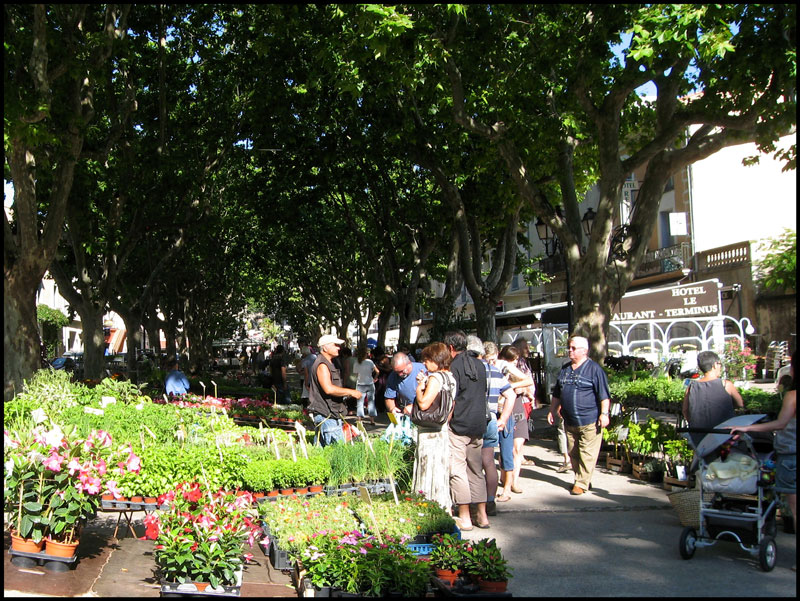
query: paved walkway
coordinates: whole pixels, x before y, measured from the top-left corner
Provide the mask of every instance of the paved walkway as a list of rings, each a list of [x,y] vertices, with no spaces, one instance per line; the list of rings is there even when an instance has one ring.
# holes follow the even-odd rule
[[[491,529],[463,533],[468,539],[496,538],[514,573],[508,589],[516,596],[529,597],[723,596],[796,597],[796,573],[788,568],[796,563],[796,537],[779,530],[777,567],[770,573],[761,572],[756,559],[732,543],[721,542],[712,547],[698,549],[693,559],[686,561],[679,557],[678,544],[682,528],[663,488],[598,468],[594,475],[592,492],[576,497],[569,494],[572,478],[555,471],[561,461],[552,430],[545,422],[546,409],[533,413],[537,427],[534,437],[525,448],[525,454],[537,464],[532,467],[523,467],[521,485],[523,492],[498,505],[498,515],[490,518]],[[152,542],[127,538],[112,539],[114,517],[91,521],[81,548],[81,561],[75,570],[62,574],[50,573],[41,568],[22,569],[10,564],[8,553],[9,539],[5,537],[4,570],[4,596],[98,596],[159,597],[159,586],[153,575]],[[296,597],[288,575],[272,570],[268,559],[256,550],[254,563],[245,569],[242,597]],[[386,425],[385,416],[380,416],[378,429]],[[139,535],[144,531],[140,522],[136,524]]]

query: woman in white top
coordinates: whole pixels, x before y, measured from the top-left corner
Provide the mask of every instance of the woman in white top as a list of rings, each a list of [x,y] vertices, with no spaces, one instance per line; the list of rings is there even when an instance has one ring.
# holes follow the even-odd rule
[[[357,402],[357,417],[364,418],[364,400],[366,397],[368,403],[367,408],[370,418],[370,423],[374,425],[377,414],[375,403],[375,384],[379,371],[372,361],[367,356],[367,351],[366,346],[359,346],[356,352],[355,361],[353,365],[353,374],[357,376],[356,389],[365,393]]]

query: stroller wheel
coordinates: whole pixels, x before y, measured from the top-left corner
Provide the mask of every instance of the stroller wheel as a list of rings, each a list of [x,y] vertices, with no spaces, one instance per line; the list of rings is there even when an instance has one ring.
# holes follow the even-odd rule
[[[682,558],[686,560],[691,559],[695,553],[697,537],[696,530],[692,527],[685,527],[680,538],[679,551]]]
[[[777,548],[774,539],[770,536],[765,536],[759,544],[759,563],[762,570],[769,573],[776,565],[777,553]]]

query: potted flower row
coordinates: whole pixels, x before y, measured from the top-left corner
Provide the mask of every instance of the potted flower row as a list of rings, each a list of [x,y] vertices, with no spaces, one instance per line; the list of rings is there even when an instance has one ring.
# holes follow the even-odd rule
[[[288,459],[269,459],[253,460],[246,465],[243,472],[244,487],[252,492],[276,497],[278,493],[286,495],[294,493],[299,494],[305,494],[309,492],[317,493],[322,491],[322,486],[330,472],[330,466],[322,455],[313,455],[308,458],[299,458],[295,461]]]
[[[252,495],[246,494],[240,496],[222,491],[213,492],[196,482],[186,482],[179,485],[175,490],[160,497],[158,502],[168,504],[168,509],[145,516],[146,538],[155,541],[155,559],[162,577],[162,592],[180,592],[179,585],[192,584],[199,592],[209,587],[211,592],[221,593],[235,591],[241,586],[243,565],[252,558],[252,554],[243,552],[242,546],[245,541],[251,546],[261,537],[261,531],[256,521]]]
[[[78,546],[81,524],[96,513],[100,503],[100,494],[106,492],[120,496],[116,480],[122,475],[140,470],[139,458],[127,447],[113,449],[111,437],[102,430],[93,430],[85,440],[74,437],[72,428],[65,433],[58,425],[49,429],[40,425],[25,434],[4,432],[5,459],[4,506],[12,536],[12,550],[27,553],[40,553],[44,546],[45,554],[70,558],[74,556]]]
[[[461,540],[452,535],[444,534],[433,537],[434,547],[430,554],[430,562],[436,573],[436,577],[447,583],[451,587],[456,586],[456,581],[460,578],[464,581],[475,580],[480,590],[497,593],[505,591],[511,572],[494,539],[485,538],[478,541]]]
[[[365,534],[358,530],[351,530],[339,534],[325,533],[315,537],[313,543],[304,548],[299,557],[301,565],[299,572],[303,581],[308,580],[321,596],[354,595],[369,597],[424,597],[428,589],[431,577],[431,567],[428,562],[414,555],[405,544],[407,539],[383,535],[378,536]]]

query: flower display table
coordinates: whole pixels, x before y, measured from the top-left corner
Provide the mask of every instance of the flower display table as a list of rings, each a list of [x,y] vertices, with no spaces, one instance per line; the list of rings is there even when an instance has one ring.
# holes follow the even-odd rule
[[[48,554],[44,552],[32,553],[25,552],[9,549],[9,553],[11,557],[11,563],[17,567],[26,568],[41,566],[52,572],[65,572],[74,568],[78,561],[77,554],[70,557],[60,557]]]
[[[239,597],[241,592],[243,570],[239,569],[236,573],[236,585],[222,585],[214,588],[209,585],[203,590],[199,590],[199,588],[192,583],[187,583],[169,582],[161,579],[161,596],[166,597],[171,597],[187,595],[201,595],[216,596]]]

